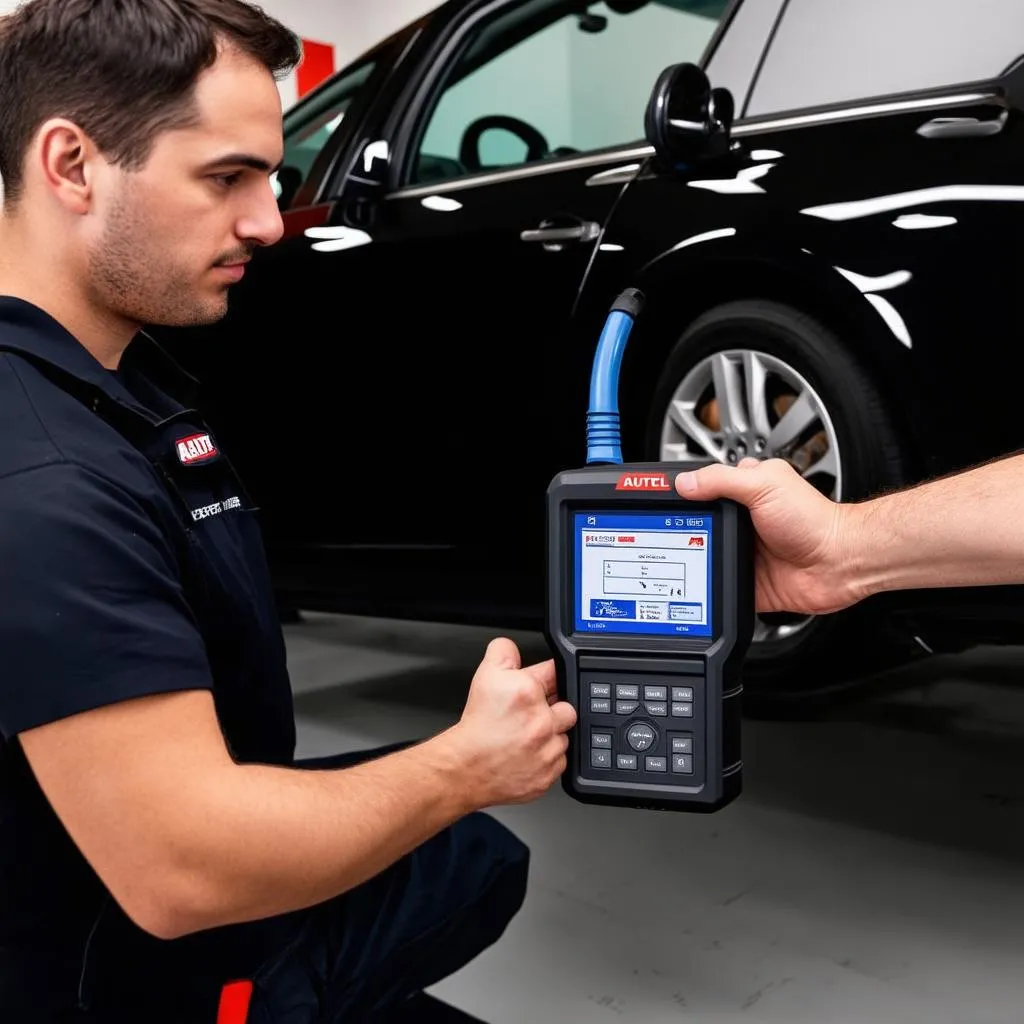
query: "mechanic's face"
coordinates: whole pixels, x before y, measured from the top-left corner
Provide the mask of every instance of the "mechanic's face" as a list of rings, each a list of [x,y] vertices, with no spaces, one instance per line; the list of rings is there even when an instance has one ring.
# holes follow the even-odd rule
[[[226,314],[230,286],[239,280],[254,249],[279,240],[283,226],[269,177],[282,158],[282,108],[276,85],[269,71],[246,57],[226,51],[198,81],[195,94],[201,121],[196,127],[159,134],[145,167],[135,172],[114,168],[106,202],[97,209],[101,222],[88,251],[88,281],[96,299],[113,313],[138,324],[186,326],[215,322]]]

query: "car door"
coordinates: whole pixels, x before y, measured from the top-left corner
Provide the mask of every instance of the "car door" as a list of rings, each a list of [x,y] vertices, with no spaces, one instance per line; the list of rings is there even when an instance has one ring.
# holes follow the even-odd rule
[[[317,275],[351,297],[352,309],[365,302],[366,328],[347,348],[346,365],[370,400],[347,409],[328,401],[329,380],[314,381],[304,432],[328,445],[331,436],[359,437],[343,454],[347,479],[393,479],[410,500],[371,504],[348,539],[324,533],[324,544],[357,543],[401,563],[403,574],[444,564],[452,574],[489,572],[515,590],[519,579],[535,580],[541,565],[544,490],[556,470],[584,459],[584,422],[577,422],[571,435],[555,430],[560,403],[587,395],[588,379],[559,379],[559,365],[571,333],[571,313],[587,268],[599,248],[601,228],[635,165],[647,95],[660,70],[679,56],[700,59],[727,4],[705,0],[581,5],[564,0],[474,3],[432,40],[405,95],[377,130],[388,162],[388,192],[355,222],[342,211],[373,159],[355,161],[355,174],[338,182],[336,217],[312,231]],[[608,74],[617,60],[626,70]]]

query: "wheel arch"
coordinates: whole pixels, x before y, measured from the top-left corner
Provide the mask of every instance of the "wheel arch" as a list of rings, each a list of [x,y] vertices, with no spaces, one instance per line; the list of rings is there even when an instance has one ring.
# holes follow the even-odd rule
[[[702,315],[726,303],[743,300],[764,300],[780,303],[817,320],[848,344],[851,355],[871,378],[898,435],[904,442],[907,473],[916,478],[925,474],[929,414],[910,385],[915,373],[910,351],[901,344],[862,293],[834,269],[801,249],[790,253],[769,252],[738,242],[735,236],[725,236],[688,250],[674,252],[648,263],[632,283],[643,291],[648,299],[625,355],[622,371],[623,387],[622,415],[629,434],[625,439],[632,459],[650,458],[653,454],[645,449],[650,397],[667,358],[680,337]]]

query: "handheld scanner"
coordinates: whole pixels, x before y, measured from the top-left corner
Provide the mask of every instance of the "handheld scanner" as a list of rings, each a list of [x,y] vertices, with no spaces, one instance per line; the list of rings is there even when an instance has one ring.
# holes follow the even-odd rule
[[[737,798],[742,788],[740,668],[752,638],[754,619],[753,532],[747,508],[728,500],[692,504],[676,495],[674,479],[685,466],[680,463],[623,464],[614,460],[618,437],[608,437],[609,408],[596,408],[592,395],[591,411],[604,414],[596,429],[590,430],[589,466],[557,474],[547,492],[547,606],[545,634],[555,655],[560,697],[576,708],[579,721],[569,735],[568,766],[562,780],[565,791],[579,801],[683,811],[715,811]],[[621,350],[631,322],[624,324],[617,303],[603,335]]]

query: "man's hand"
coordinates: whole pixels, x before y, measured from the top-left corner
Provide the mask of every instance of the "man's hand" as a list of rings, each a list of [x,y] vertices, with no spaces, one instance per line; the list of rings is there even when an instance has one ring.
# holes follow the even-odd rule
[[[567,732],[576,724],[576,712],[570,704],[557,701],[555,664],[551,661],[522,668],[519,650],[510,639],[493,639],[472,681],[464,711],[459,723],[449,731],[448,738],[459,752],[476,805],[481,808],[502,804],[530,802],[545,793],[566,769]]]
[[[844,574],[846,507],[829,500],[804,479],[785,461],[778,459],[763,461],[747,458],[734,467],[716,464],[677,476],[676,489],[681,497],[696,501],[728,498],[748,506],[758,538],[756,552],[756,604],[758,612],[791,612],[821,614],[839,610],[864,597]]]

